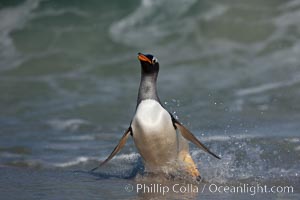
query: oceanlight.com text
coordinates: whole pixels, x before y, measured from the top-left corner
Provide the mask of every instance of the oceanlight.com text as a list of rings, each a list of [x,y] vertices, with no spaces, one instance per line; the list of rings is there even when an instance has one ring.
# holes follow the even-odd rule
[[[202,193],[207,192],[212,193],[237,194],[244,194],[254,196],[252,195],[267,193],[265,194],[271,193],[269,194],[282,193],[294,193],[294,187],[290,185],[291,186],[272,186],[257,184],[253,185],[249,184],[229,185],[221,185],[212,183],[210,184],[179,184],[179,183],[171,185],[165,185],[157,183],[153,184],[138,183],[133,185],[128,183],[125,187],[125,191],[130,192],[135,192],[139,194],[143,193],[154,194],[159,194],[164,195],[168,193]]]

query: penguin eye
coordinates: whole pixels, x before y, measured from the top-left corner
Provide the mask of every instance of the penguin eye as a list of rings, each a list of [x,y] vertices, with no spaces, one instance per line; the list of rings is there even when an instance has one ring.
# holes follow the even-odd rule
[[[154,64],[158,62],[157,58],[153,57],[152,62],[152,64]]]

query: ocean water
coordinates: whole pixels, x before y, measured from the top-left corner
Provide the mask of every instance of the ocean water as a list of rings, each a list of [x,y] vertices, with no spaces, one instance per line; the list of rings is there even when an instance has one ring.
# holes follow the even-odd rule
[[[180,199],[300,199],[300,22],[300,0],[267,0],[263,1],[229,0],[173,0],[109,1],[89,0],[85,1],[49,0],[0,0],[0,199]],[[191,154],[198,166],[205,181],[198,188],[214,184],[234,186],[242,184],[275,186],[279,187],[292,186],[293,192],[241,194],[212,192],[208,190],[194,193],[137,193],[136,188],[139,183],[153,184],[158,183],[171,188],[172,184],[186,184],[186,180],[160,180],[142,177],[143,163],[130,138],[124,149],[109,163],[93,173],[88,172],[110,153],[128,126],[134,113],[140,76],[140,65],[137,59],[137,52],[151,53],[157,57],[160,63],[160,72],[158,80],[159,95],[166,108],[173,113],[202,141],[223,158],[218,161],[190,144]],[[128,185],[134,189],[128,192]]]

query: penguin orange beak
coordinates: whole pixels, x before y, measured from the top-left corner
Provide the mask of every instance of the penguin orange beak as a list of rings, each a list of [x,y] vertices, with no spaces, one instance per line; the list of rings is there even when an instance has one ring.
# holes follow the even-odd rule
[[[138,53],[138,59],[141,61],[150,62],[148,63],[152,64],[152,61],[147,57],[143,54],[142,53]]]

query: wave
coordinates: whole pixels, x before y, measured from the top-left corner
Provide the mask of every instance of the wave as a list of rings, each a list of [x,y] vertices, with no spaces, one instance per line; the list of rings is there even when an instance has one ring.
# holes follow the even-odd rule
[[[61,168],[69,167],[77,165],[84,163],[85,163],[91,160],[91,158],[82,156],[83,157],[78,157],[70,161],[59,163],[53,164],[53,166],[58,167],[63,167]]]
[[[128,16],[112,24],[110,28],[110,35],[112,39],[116,42],[125,44],[131,46],[145,47],[148,44],[154,44],[158,42],[160,38],[165,37],[171,34],[174,30],[174,28],[179,26],[184,25],[183,21],[178,19],[183,15],[198,1],[194,0],[174,1],[168,0],[142,0],[140,6],[132,13]],[[177,31],[186,31],[188,27],[182,27]],[[165,19],[169,19],[168,24],[164,23]],[[151,37],[147,36],[151,35]]]
[[[69,130],[74,131],[78,130],[81,126],[85,125],[89,125],[90,123],[88,121],[81,119],[68,119],[64,120],[60,119],[52,119],[54,120],[50,120],[46,123],[49,125],[54,129],[61,130],[59,131]]]
[[[14,45],[14,43],[10,35],[14,31],[22,28],[32,17],[31,12],[39,6],[40,0],[27,0],[22,4],[12,8],[5,8],[0,10],[0,19],[1,17],[0,24],[0,70],[4,70],[8,68],[12,68],[18,66],[22,61],[22,56],[17,50]]]
[[[245,96],[255,94],[257,94],[271,90],[280,89],[284,87],[287,87],[295,85],[300,83],[300,79],[298,75],[297,77],[290,80],[279,82],[265,84],[254,87],[243,89],[238,90],[236,93],[237,96]]]
[[[203,177],[207,180],[220,183],[231,182],[241,182],[247,180],[271,180],[279,178],[286,179],[293,179],[299,176],[299,161],[300,137],[281,138],[279,137],[275,138],[251,137],[240,136],[231,137],[217,136],[215,137],[204,137],[203,141],[215,152],[220,152],[221,160],[215,159],[191,145],[191,154],[197,165]],[[79,170],[88,171],[96,166],[107,157],[101,157],[77,156],[76,158],[61,162],[53,162],[29,159],[28,161],[14,161],[6,163],[6,165],[35,168],[60,168],[68,170]],[[131,173],[142,173],[142,164],[140,155],[135,152],[117,155],[115,158],[94,173],[104,175],[107,177],[116,177],[123,178],[134,175]],[[17,159],[15,156],[11,159]]]
[[[215,159],[206,154],[202,151],[191,146],[191,155],[196,162],[204,178],[209,181],[221,183],[233,181],[241,181],[249,179],[260,179],[265,180],[277,178],[279,177],[292,178],[299,175],[298,170],[298,162],[299,156],[297,152],[300,145],[300,138],[297,137],[269,139],[260,137],[225,137],[221,136],[219,137],[204,137],[204,142],[210,144],[212,149],[216,152],[220,152],[222,159],[220,160]],[[140,167],[140,166],[136,164],[140,158],[139,153],[131,153],[129,154],[122,154],[117,156],[100,171],[109,174],[123,173],[125,171],[135,170],[131,168]],[[67,167],[71,165],[75,166],[82,162],[86,162],[86,166],[97,163],[104,159],[88,158],[76,158],[76,159],[59,166]],[[289,154],[290,158],[286,158],[286,154]],[[121,171],[119,170],[119,166],[123,166]],[[215,145],[217,141],[219,145]]]

